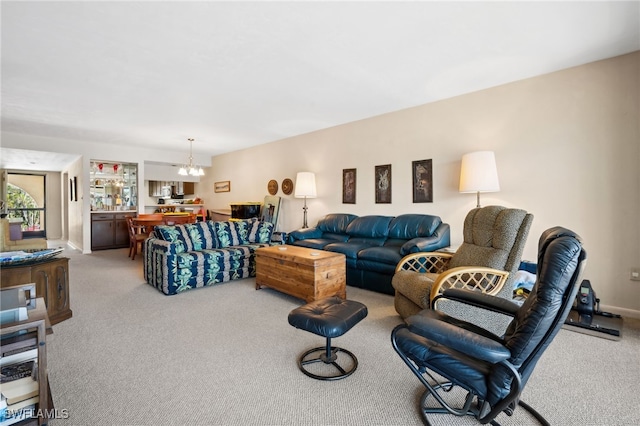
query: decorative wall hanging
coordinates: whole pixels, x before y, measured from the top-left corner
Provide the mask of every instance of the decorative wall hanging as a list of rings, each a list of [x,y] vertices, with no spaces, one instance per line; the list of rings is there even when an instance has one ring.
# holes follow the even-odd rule
[[[72,200],[78,202],[78,181],[77,176],[74,176],[73,179],[73,196],[74,200]]]
[[[275,195],[278,191],[278,183],[277,181],[273,179],[268,182],[267,188],[270,195]]]
[[[432,167],[432,159],[426,160],[412,161],[413,191],[413,203],[433,202],[433,190]]]
[[[214,191],[215,193],[226,192],[230,192],[230,181],[222,181],[218,182],[214,182]]]
[[[294,188],[293,182],[291,179],[287,178],[282,181],[282,192],[286,195],[290,195],[293,191],[293,186]]]
[[[391,192],[392,188],[391,173],[391,164],[385,165],[375,166],[375,203],[391,203]]]
[[[356,204],[356,169],[354,168],[352,169],[343,169],[342,192],[342,200],[343,204]]]

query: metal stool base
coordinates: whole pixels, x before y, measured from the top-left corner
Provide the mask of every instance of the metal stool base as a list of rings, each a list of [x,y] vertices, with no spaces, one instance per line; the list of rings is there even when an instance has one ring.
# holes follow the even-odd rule
[[[335,346],[325,347],[324,346],[311,349],[304,353],[298,360],[298,367],[305,375],[318,380],[327,380],[325,381],[337,380],[345,378],[352,374],[356,369],[359,364],[355,355],[349,351]],[[323,376],[312,373],[305,368],[306,365],[312,364],[322,362],[326,364],[332,364],[340,373],[332,376]],[[339,365],[336,361],[338,352],[342,352],[351,358],[354,364],[352,368],[346,370]],[[310,355],[319,353],[317,356],[308,358]]]

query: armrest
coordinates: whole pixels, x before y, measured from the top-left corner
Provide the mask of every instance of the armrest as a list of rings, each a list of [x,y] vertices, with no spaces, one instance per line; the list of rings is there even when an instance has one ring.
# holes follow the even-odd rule
[[[511,355],[510,350],[500,342],[459,327],[436,318],[417,314],[407,318],[406,322],[409,330],[414,333],[444,346],[455,350],[471,357],[492,363],[497,363],[509,359]]]
[[[159,252],[164,254],[168,256],[175,256],[178,252],[177,243],[151,237],[145,241],[146,246],[152,251]]]
[[[322,235],[322,231],[316,227],[308,228],[296,230],[289,233],[288,238],[288,242],[294,242],[297,240],[301,240],[313,238],[320,238]]]
[[[395,272],[403,270],[426,273],[424,272],[439,273],[445,270],[453,254],[434,252],[419,252],[410,254],[402,258],[396,267]]]
[[[492,295],[497,294],[503,287],[509,275],[509,272],[485,267],[470,267],[464,266],[449,269],[440,274],[434,282],[431,289],[430,300],[434,300],[438,295],[447,289],[452,288],[459,288],[478,291]]]
[[[504,298],[474,291],[461,289],[452,289],[454,288],[446,290],[431,301],[434,307],[438,300],[443,299],[451,300],[503,314],[508,315],[513,317],[521,306]]]
[[[401,246],[401,254],[406,255],[411,253],[424,252],[430,252],[450,245],[450,238],[449,225],[447,224],[441,223],[431,236],[418,237],[411,239]]]

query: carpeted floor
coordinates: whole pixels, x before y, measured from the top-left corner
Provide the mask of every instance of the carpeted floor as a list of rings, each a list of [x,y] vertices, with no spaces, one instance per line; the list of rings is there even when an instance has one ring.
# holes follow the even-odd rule
[[[401,321],[395,312],[392,297],[348,286],[347,297],[367,304],[369,316],[333,343],[353,352],[360,362],[357,371],[347,379],[334,382],[315,381],[299,372],[295,359],[306,349],[324,344],[323,338],[289,326],[286,315],[303,302],[270,289],[255,290],[253,279],[241,280],[167,297],[143,281],[141,260],[130,261],[125,249],[101,251],[86,255],[67,249],[70,260],[70,297],[74,317],[54,326],[48,347],[48,371],[56,409],[66,409],[70,417],[51,421],[51,425],[404,425],[422,424],[416,406],[422,387],[390,346],[390,331]],[[522,397],[539,410],[554,425],[636,425],[640,417],[640,322],[626,319],[623,339],[617,342],[562,330],[540,361]],[[526,412],[518,409],[513,417],[500,416],[504,425],[533,424]],[[434,425],[477,424],[471,418],[434,417]]]

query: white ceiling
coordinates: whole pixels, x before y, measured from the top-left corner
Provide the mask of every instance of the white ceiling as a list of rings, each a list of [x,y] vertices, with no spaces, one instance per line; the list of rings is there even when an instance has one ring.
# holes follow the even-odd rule
[[[612,2],[458,2],[446,1],[378,2],[226,2],[76,1],[54,2],[1,1],[2,131],[170,150],[194,137],[193,152],[215,155],[430,102],[634,51],[640,49],[640,2]],[[0,166],[10,168],[14,152],[3,148]]]

